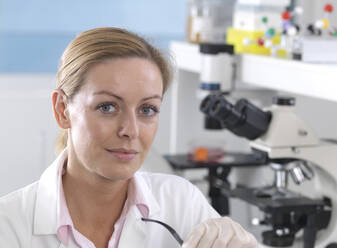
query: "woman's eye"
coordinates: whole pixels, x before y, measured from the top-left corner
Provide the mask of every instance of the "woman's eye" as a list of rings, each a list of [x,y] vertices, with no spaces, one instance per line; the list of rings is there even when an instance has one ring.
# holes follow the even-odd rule
[[[107,104],[100,104],[98,107],[99,110],[103,113],[111,113],[115,111],[116,109],[115,105],[110,103],[105,103]]]
[[[140,113],[143,115],[148,116],[152,116],[156,115],[159,111],[155,106],[144,106],[146,107],[142,107],[140,110]]]

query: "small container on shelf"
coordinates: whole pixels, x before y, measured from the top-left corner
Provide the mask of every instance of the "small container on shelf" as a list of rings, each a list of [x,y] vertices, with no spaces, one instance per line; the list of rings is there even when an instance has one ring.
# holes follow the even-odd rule
[[[186,38],[189,42],[196,43],[226,43],[226,36],[227,28],[231,26],[232,20],[232,16],[233,8],[235,0],[187,0],[187,15],[186,34]]]

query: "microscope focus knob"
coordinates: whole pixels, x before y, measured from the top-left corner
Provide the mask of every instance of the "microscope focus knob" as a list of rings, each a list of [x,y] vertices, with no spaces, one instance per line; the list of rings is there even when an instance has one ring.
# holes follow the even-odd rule
[[[281,230],[279,228],[276,232],[273,230],[268,231],[264,231],[262,234],[263,244],[268,246],[279,247],[283,247],[292,246],[294,242],[295,238],[295,235],[292,233],[283,232],[281,233],[277,231]]]
[[[273,104],[281,106],[294,106],[295,104],[295,98],[293,97],[277,96],[273,98]]]

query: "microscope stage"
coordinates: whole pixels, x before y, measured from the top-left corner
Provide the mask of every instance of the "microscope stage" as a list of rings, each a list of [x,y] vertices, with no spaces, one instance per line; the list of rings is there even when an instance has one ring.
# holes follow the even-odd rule
[[[284,192],[276,192],[274,187],[264,188],[248,188],[239,186],[231,191],[231,195],[247,202],[258,207],[258,208],[267,213],[271,213],[272,214],[276,212],[281,213],[298,212],[306,214],[316,213],[319,209],[323,209],[326,204],[323,200],[319,200],[311,199],[302,195],[290,191]]]
[[[191,160],[189,155],[187,154],[168,155],[164,155],[164,157],[175,170],[199,169],[202,168],[210,168],[225,167],[229,168],[233,167],[254,166],[267,165],[267,158],[264,154],[260,153],[250,153],[252,154],[245,153],[241,153],[227,152],[222,158],[216,161],[206,161],[204,162]]]

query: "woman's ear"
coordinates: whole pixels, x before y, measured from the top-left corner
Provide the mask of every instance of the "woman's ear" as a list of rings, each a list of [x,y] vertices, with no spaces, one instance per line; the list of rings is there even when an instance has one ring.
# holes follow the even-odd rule
[[[67,109],[67,98],[64,92],[61,89],[57,89],[53,91],[52,96],[52,102],[54,114],[56,120],[58,124],[61,128],[66,129],[70,128],[70,121]]]

